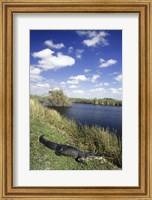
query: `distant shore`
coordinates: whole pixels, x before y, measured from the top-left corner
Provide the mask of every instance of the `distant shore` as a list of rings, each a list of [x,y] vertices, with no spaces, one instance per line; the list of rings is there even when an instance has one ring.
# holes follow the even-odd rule
[[[120,100],[109,98],[98,99],[96,98],[92,99],[80,98],[69,98],[69,101],[72,103],[67,106],[71,106],[73,102],[74,103],[89,104],[99,105],[118,106],[122,106],[122,101]],[[41,103],[46,103],[46,104],[51,106],[50,102],[49,101],[49,96],[45,96],[45,97],[43,96],[31,95],[31,97],[36,99]]]

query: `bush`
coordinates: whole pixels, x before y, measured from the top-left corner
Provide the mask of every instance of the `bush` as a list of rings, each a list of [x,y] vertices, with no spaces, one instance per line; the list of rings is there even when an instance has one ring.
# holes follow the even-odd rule
[[[69,98],[64,94],[63,90],[58,90],[54,89],[50,91],[49,90],[50,95],[48,99],[52,107],[53,106],[71,106],[72,103],[71,102]]]

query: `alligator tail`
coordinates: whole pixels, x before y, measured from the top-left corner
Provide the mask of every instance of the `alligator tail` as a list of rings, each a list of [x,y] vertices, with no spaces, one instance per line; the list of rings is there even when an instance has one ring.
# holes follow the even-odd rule
[[[58,144],[48,140],[44,138],[44,135],[41,135],[39,138],[39,142],[43,144],[45,146],[50,149],[55,150]]]
[[[42,138],[43,140],[44,135],[40,135],[42,136],[39,136],[39,142],[42,143]]]

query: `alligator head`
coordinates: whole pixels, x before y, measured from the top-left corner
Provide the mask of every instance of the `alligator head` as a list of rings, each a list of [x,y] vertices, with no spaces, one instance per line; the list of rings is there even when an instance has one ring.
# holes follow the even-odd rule
[[[85,155],[86,158],[94,158],[95,156],[95,154],[91,152],[86,152]]]

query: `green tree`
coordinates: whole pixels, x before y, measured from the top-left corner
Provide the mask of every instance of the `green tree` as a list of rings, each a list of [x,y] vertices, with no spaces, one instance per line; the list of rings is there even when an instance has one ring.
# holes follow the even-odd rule
[[[91,101],[93,101],[93,104],[97,105],[98,104],[98,100],[99,99],[95,98]]]
[[[59,106],[57,107],[64,106],[71,106],[72,103],[71,102],[69,98],[64,94],[63,90],[59,89],[60,90],[56,89],[53,89],[49,91],[49,97],[48,99],[52,107],[53,106]]]

